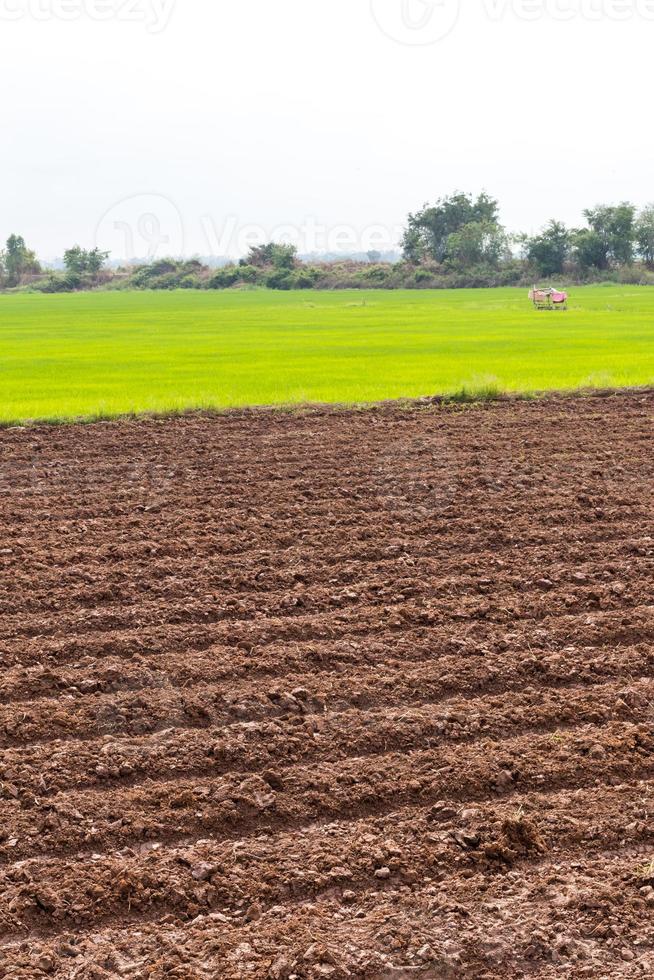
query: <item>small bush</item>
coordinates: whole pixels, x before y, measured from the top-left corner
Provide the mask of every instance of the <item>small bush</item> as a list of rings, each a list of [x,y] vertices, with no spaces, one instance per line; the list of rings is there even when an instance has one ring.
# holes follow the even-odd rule
[[[147,287],[156,290],[173,290],[179,287],[180,283],[180,277],[178,273],[173,271],[164,274],[150,280]]]
[[[255,266],[247,264],[239,265],[238,272],[238,277],[240,281],[245,283],[254,284],[258,281],[259,275],[259,271]]]
[[[45,293],[62,293],[75,291],[85,287],[84,278],[78,274],[69,272],[63,273],[57,273],[53,272],[48,274],[45,279],[33,284],[32,288],[37,291]]]
[[[217,270],[208,280],[206,284],[208,289],[224,289],[232,286],[239,281],[240,273],[241,270],[231,266],[227,266]]]
[[[362,278],[369,282],[379,284],[384,283],[389,279],[390,273],[390,268],[380,265],[377,265],[364,268],[360,274]]]
[[[427,269],[423,268],[419,268],[414,271],[413,277],[414,283],[419,286],[425,286],[432,283],[433,279],[433,274]]]
[[[179,288],[184,289],[199,289],[203,287],[203,282],[197,274],[189,274],[182,277],[179,282]]]
[[[292,274],[292,288],[303,289],[311,289],[315,287],[319,274],[317,270],[312,268],[308,268],[304,269],[299,269]]]
[[[293,276],[289,271],[282,269],[278,269],[268,274],[265,281],[266,286],[271,289],[280,290],[289,290],[293,288],[294,282]]]

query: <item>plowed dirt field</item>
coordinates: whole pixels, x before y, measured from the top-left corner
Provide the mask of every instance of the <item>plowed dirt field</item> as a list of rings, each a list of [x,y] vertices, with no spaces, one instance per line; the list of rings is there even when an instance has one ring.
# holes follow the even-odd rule
[[[223,415],[0,431],[0,976],[28,978],[364,978],[651,977],[654,973],[654,392],[456,407],[425,403],[360,411],[244,412]]]

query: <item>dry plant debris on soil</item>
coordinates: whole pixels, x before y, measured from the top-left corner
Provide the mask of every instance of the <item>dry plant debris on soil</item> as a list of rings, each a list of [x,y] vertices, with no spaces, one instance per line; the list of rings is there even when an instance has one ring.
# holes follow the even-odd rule
[[[457,406],[384,406],[365,411],[260,412],[1,431],[0,976],[15,978],[363,978],[651,977],[654,973],[654,671],[653,392],[611,396]]]

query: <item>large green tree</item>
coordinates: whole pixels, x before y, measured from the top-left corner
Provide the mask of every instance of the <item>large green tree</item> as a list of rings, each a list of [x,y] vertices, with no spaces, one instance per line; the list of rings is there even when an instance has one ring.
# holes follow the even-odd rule
[[[92,276],[98,275],[110,253],[101,251],[98,247],[91,250],[84,250],[78,244],[64,252],[64,263],[68,272],[77,275],[81,275],[88,274]]]
[[[426,205],[419,211],[414,214],[409,214],[406,228],[402,242],[404,257],[411,262],[419,262],[429,258],[442,263],[448,256],[449,237],[458,234],[467,224],[478,224],[499,226],[499,203],[483,191],[476,199],[470,194],[458,192],[450,196],[439,199],[434,206]]]
[[[538,235],[531,237],[525,236],[521,239],[528,262],[537,270],[538,274],[546,277],[553,275],[561,274],[570,249],[570,233],[563,223],[551,219]]]
[[[654,268],[654,203],[642,209],[637,219],[635,226],[635,239],[639,255],[649,268]]]
[[[591,264],[600,269],[607,269],[613,265],[630,264],[634,257],[636,207],[628,202],[613,206],[601,205],[583,212],[593,236],[583,235],[586,230],[582,230],[577,246],[581,257],[594,259]]]
[[[270,242],[265,244],[251,247],[246,258],[241,260],[241,265],[248,265],[258,268],[293,269],[297,261],[297,248],[293,245]]]
[[[588,270],[593,268],[603,270],[608,269],[609,261],[605,244],[600,235],[591,229],[585,229],[575,229],[571,233],[572,254],[579,266],[583,269]]]
[[[447,246],[447,258],[450,263],[456,263],[465,268],[481,265],[497,266],[502,258],[507,254],[508,244],[507,237],[503,229],[496,224],[489,221],[474,221],[466,224],[448,237]]]
[[[10,287],[18,285],[24,275],[40,272],[40,266],[33,251],[27,248],[24,238],[18,235],[11,234],[7,240],[5,249],[0,255],[0,264],[6,285]]]

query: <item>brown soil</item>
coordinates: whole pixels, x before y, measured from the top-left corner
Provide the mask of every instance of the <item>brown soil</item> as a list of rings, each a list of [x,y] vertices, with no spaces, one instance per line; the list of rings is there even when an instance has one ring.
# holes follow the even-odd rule
[[[264,412],[2,431],[0,438],[0,977],[265,979],[372,978],[651,977],[654,973],[654,393],[498,403],[472,408],[424,404],[351,411]]]

